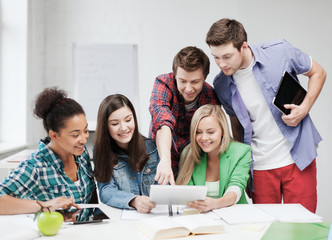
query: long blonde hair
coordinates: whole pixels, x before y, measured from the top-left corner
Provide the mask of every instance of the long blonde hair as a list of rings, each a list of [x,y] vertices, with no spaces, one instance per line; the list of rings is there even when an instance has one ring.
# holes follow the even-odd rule
[[[184,149],[181,155],[180,159],[179,168],[180,168],[178,178],[177,176],[176,184],[181,185],[186,185],[190,181],[194,168],[194,164],[199,164],[201,159],[203,155],[203,151],[199,146],[196,141],[196,133],[198,125],[201,119],[205,117],[212,116],[216,118],[219,123],[222,130],[222,136],[220,148],[220,154],[223,154],[228,148],[231,139],[227,119],[225,114],[219,105],[206,104],[197,109],[193,116],[191,121],[190,132],[190,142]]]

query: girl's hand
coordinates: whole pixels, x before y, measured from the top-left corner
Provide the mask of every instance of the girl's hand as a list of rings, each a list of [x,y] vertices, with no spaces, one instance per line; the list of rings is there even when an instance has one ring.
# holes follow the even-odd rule
[[[207,212],[214,209],[218,208],[217,205],[217,199],[209,198],[211,197],[206,197],[205,200],[198,200],[193,202],[189,202],[188,205],[189,207],[197,209],[201,211],[202,212]]]
[[[55,210],[60,208],[64,209],[68,209],[72,207],[72,206],[78,209],[80,209],[80,207],[75,203],[73,198],[68,198],[63,196],[61,197],[55,198],[51,200],[43,202],[41,202],[42,206],[45,208],[49,208],[51,212],[52,211],[56,211]]]
[[[136,208],[137,211],[141,213],[149,213],[156,205],[156,203],[150,201],[149,197],[147,196],[138,196],[131,201],[130,205],[135,208]]]

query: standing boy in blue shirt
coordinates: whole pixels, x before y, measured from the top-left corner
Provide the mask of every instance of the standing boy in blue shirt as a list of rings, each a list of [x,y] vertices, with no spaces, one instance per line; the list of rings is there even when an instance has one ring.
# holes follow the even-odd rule
[[[252,195],[253,203],[281,203],[283,198],[283,203],[300,203],[311,211],[315,213],[317,202],[316,158],[317,154],[316,148],[321,139],[309,115],[309,111],[320,93],[326,78],[326,72],[319,64],[310,57],[284,40],[273,41],[249,46],[247,42],[247,34],[242,24],[235,20],[227,19],[221,19],[213,24],[207,34],[206,41],[217,64],[221,71],[215,78],[213,83],[218,97],[230,117],[233,135],[236,140],[249,144],[252,148],[253,164],[253,177],[254,191]],[[299,74],[303,74],[309,78],[308,91],[304,101],[299,105],[287,104],[283,107],[292,111],[289,115],[282,114],[272,103],[272,101],[284,71],[288,71],[295,77]]]

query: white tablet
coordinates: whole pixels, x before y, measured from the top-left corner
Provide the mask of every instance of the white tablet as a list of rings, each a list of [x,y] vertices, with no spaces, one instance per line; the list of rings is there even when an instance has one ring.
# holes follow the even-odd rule
[[[151,185],[150,192],[150,200],[157,203],[157,204],[178,205],[186,205],[188,202],[198,200],[204,200],[206,196],[207,192],[207,187],[205,186],[199,186],[177,185]]]

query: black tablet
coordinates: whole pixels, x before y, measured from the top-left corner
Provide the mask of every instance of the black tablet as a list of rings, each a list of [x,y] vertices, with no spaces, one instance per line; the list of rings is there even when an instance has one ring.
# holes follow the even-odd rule
[[[97,208],[86,208],[78,209],[74,208],[67,210],[55,210],[62,214],[64,218],[64,223],[73,224],[78,224],[93,223],[105,221],[109,221],[110,219],[101,209],[96,207]]]
[[[285,71],[279,84],[278,89],[273,100],[273,104],[283,113],[287,115],[290,113],[290,109],[286,109],[284,108],[284,104],[291,104],[300,105],[302,102],[306,94],[306,90],[301,86],[299,82],[295,79],[286,71]]]

